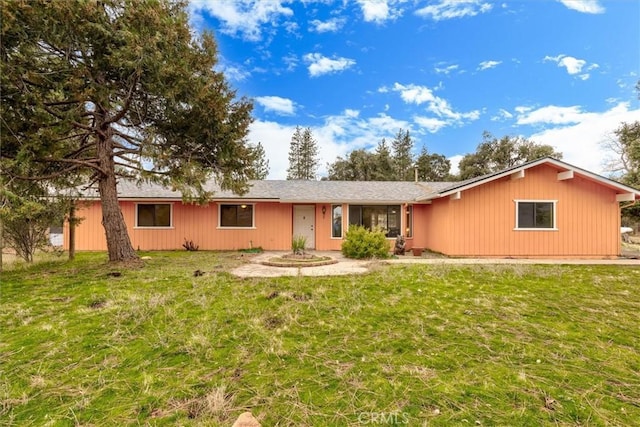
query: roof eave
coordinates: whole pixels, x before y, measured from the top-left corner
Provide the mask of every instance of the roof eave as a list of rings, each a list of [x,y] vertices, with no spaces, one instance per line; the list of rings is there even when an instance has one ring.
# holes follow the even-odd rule
[[[598,182],[603,185],[613,188],[623,193],[631,193],[635,194],[636,199],[640,199],[640,191],[636,189],[617,182],[572,165],[563,162],[549,157],[547,157],[515,167],[490,175],[485,178],[462,185],[451,187],[445,191],[440,193],[420,197],[416,200],[432,200],[438,198],[444,197],[482,185],[489,182],[509,176],[520,171],[532,168],[545,163],[550,164],[567,171],[571,170],[576,173]]]

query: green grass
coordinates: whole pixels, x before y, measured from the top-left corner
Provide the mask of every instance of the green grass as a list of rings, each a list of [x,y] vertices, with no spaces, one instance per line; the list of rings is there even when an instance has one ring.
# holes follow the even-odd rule
[[[248,409],[266,426],[401,425],[631,425],[640,420],[640,291],[640,268],[616,266],[379,266],[365,276],[318,278],[236,279],[227,272],[244,261],[248,254],[200,252],[154,252],[144,268],[123,271],[105,264],[105,254],[80,253],[73,264],[61,259],[11,269],[0,276],[0,425],[181,425],[230,426],[240,413]],[[194,270],[206,272],[195,278]]]

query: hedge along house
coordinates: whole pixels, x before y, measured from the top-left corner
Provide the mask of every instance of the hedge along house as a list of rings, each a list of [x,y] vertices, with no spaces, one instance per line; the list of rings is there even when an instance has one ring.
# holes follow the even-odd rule
[[[599,258],[618,257],[621,251],[620,224],[620,204],[640,200],[640,191],[552,158],[545,158],[496,173],[461,182],[252,181],[249,193],[242,196],[219,190],[212,184],[207,188],[215,192],[214,199],[205,205],[184,204],[179,193],[154,185],[138,185],[122,181],[118,188],[121,207],[134,248],[142,250],[180,250],[185,240],[192,241],[203,250],[231,250],[260,247],[266,250],[290,250],[292,236],[306,236],[308,249],[339,250],[349,225],[362,225],[368,228],[379,227],[385,231],[391,247],[396,237],[401,234],[407,238],[407,248],[425,248],[451,256],[472,257],[520,257]],[[101,222],[101,207],[97,194],[85,193],[84,201],[79,205],[78,217],[84,218],[76,230],[76,249],[81,250],[106,250],[106,242]],[[67,229],[64,242],[68,244]]]

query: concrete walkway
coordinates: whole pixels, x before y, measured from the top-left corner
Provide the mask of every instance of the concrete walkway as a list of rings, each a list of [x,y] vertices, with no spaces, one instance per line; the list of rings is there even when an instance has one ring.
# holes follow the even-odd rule
[[[276,267],[264,265],[260,262],[289,253],[276,251],[263,253],[251,258],[250,262],[234,269],[231,273],[239,277],[247,278],[252,277],[308,276],[331,276],[360,274],[367,273],[372,265],[389,264],[422,264],[441,265],[445,264],[464,265],[526,264],[569,265],[631,265],[640,267],[640,260],[623,258],[615,259],[532,259],[492,258],[443,258],[415,257],[410,255],[384,260],[354,260],[346,258],[339,251],[313,252],[317,256],[329,256],[339,261],[335,264],[315,267]]]

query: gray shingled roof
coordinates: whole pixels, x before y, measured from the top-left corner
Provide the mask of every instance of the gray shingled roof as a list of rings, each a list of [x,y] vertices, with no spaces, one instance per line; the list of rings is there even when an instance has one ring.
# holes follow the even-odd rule
[[[451,186],[452,182],[404,182],[382,181],[318,181],[296,180],[262,180],[258,181],[250,181],[250,189],[248,193],[241,196],[236,195],[229,191],[222,191],[212,180],[204,187],[214,193],[213,200],[269,200],[299,203],[305,202],[326,203],[332,202],[355,203],[375,202],[380,203],[399,203],[415,201],[419,197],[423,197],[435,194],[446,188]],[[165,200],[169,199],[178,200],[182,198],[179,192],[151,183],[137,184],[131,181],[121,180],[118,184],[119,199],[142,199]],[[83,192],[84,197],[91,199],[99,197],[94,189],[90,189]]]
[[[298,180],[268,180],[250,181],[250,191],[241,197],[229,191],[222,191],[212,179],[205,185],[206,189],[214,193],[213,200],[243,200],[248,201],[269,200],[293,203],[372,203],[389,204],[394,203],[427,202],[431,199],[444,196],[455,191],[461,191],[506,175],[517,170],[524,169],[544,163],[548,163],[564,170],[572,170],[584,176],[622,192],[632,192],[640,199],[640,190],[635,189],[552,158],[546,157],[500,171],[460,182],[408,182],[386,181],[320,181]],[[147,183],[138,185],[131,181],[121,180],[118,185],[118,194],[121,199],[182,200],[181,194],[156,184]],[[81,191],[85,199],[97,199],[98,195],[95,189]]]

